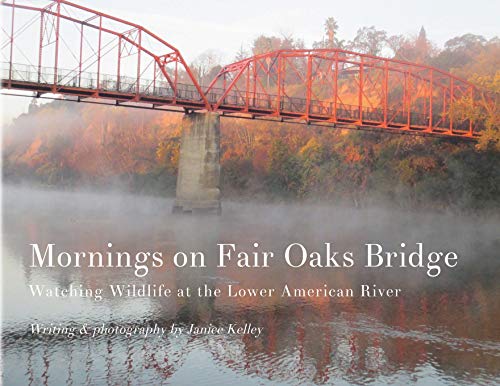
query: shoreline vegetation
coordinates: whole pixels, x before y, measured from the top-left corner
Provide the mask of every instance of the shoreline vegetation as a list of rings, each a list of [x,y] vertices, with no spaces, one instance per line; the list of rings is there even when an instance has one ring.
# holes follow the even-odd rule
[[[497,211],[500,207],[500,151],[499,112],[497,108],[479,118],[487,128],[477,144],[444,139],[414,137],[380,133],[363,132],[290,124],[225,118],[221,120],[221,149],[222,193],[225,200],[240,201],[336,204],[358,207],[378,206],[446,212]],[[181,114],[72,103],[57,100],[43,105],[34,98],[28,112],[18,117],[3,129],[2,175],[5,182],[15,185],[22,184],[58,190],[108,190],[164,197],[174,197],[179,156]],[[500,70],[497,65],[500,54],[500,40],[497,36],[489,40],[479,35],[467,34],[450,39],[441,50],[428,40],[424,28],[415,36],[390,36],[384,31],[371,27],[362,27],[352,41],[337,40],[338,25],[332,17],[325,21],[325,35],[313,44],[313,48],[346,48],[354,51],[432,65],[454,74],[500,96]],[[291,36],[259,36],[248,49],[237,53],[236,59],[278,49],[303,48],[305,43]],[[214,52],[207,51],[190,64],[200,83],[204,86],[219,70],[221,61]],[[467,119],[477,113],[467,107],[467,101],[461,101],[450,110],[455,119]],[[342,94],[348,95],[350,85],[346,84]]]

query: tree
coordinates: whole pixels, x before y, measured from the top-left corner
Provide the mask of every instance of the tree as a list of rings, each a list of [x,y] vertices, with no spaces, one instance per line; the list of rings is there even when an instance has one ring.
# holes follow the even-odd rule
[[[300,165],[299,161],[291,151],[288,145],[283,140],[279,139],[272,141],[270,149],[270,154],[268,170],[268,179],[271,190],[286,195],[296,195],[300,189],[301,181]]]
[[[303,42],[300,40],[295,40],[292,35],[282,35],[281,37],[275,36],[269,36],[261,35],[254,40],[252,51],[254,55],[257,55],[274,51],[282,49],[288,49],[303,48]]]
[[[470,54],[470,60],[465,64],[457,68],[452,68],[451,71],[458,76],[466,79],[477,86],[482,92],[476,95],[474,104],[468,97],[461,98],[451,106],[450,114],[452,118],[462,120],[469,119],[483,124],[485,128],[476,148],[482,151],[493,148],[500,152],[500,71],[498,67],[498,58],[500,54],[500,42],[496,37],[487,42],[480,36],[467,34],[450,40],[446,45],[451,49],[457,50],[459,58]]]
[[[326,19],[325,24],[325,31],[326,35],[328,38],[328,44],[329,48],[333,48],[335,45],[335,39],[338,28],[338,24],[334,18],[330,17]]]
[[[489,94],[482,94],[479,105],[474,112],[478,115],[482,113],[482,117],[484,120],[485,128],[478,142],[477,149],[482,150],[494,149],[500,153],[500,69],[493,75],[480,76],[476,74],[469,80],[483,89],[489,91]],[[481,113],[476,112],[479,109]]]
[[[415,43],[415,48],[417,52],[421,53],[423,57],[427,57],[429,53],[428,50],[428,46],[429,46],[425,29],[422,25],[419,34]]]
[[[397,56],[396,55],[401,49],[405,44],[407,40],[403,35],[394,35],[387,37],[386,42],[388,48],[393,52],[393,56]]]
[[[235,56],[235,62],[240,61],[244,59],[249,57],[250,55],[244,48],[242,44],[239,49]]]
[[[444,46],[446,48],[438,54],[432,61],[432,64],[443,69],[448,71],[452,69],[466,66],[473,62],[484,51],[487,41],[483,36],[471,34],[466,34],[464,35],[455,37],[447,41]]]
[[[156,156],[158,164],[161,168],[165,168],[168,172],[173,174],[177,172],[179,159],[180,145],[180,137],[172,137],[166,139],[162,141],[157,145],[156,152]]]
[[[323,39],[319,41],[313,43],[313,48],[325,48],[329,49],[338,48],[343,48],[343,41],[337,38],[337,34],[339,27],[337,21],[332,17],[328,17],[325,21],[324,25],[325,35]]]
[[[301,163],[301,175],[302,179],[301,184],[300,194],[305,195],[314,191],[319,184],[321,176],[321,166],[324,162],[326,158],[326,150],[322,142],[319,141],[317,137],[313,136],[309,140],[299,151],[299,155]]]
[[[480,35],[477,35],[469,33],[461,36],[456,37],[449,40],[444,45],[446,50],[455,51],[459,50],[464,51],[470,50],[477,52],[477,48],[483,47],[487,43],[487,39]]]
[[[429,63],[432,57],[434,57],[437,52],[437,50],[431,42],[427,39],[427,35],[424,27],[421,27],[419,34],[413,38],[404,39],[401,43],[398,50],[395,53],[395,58],[418,63]]]
[[[362,53],[373,55],[380,55],[382,50],[386,46],[387,38],[387,33],[382,30],[378,30],[373,26],[369,27],[364,27],[358,30],[356,35],[352,42],[350,42],[349,47],[351,50]]]
[[[201,85],[204,85],[212,80],[220,70],[221,57],[216,51],[212,50],[207,50],[201,54],[195,59],[191,65],[191,67],[197,79]]]

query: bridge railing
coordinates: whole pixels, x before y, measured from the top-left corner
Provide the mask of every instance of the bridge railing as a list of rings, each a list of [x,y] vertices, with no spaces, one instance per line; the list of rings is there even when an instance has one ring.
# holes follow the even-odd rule
[[[298,97],[280,96],[279,101],[276,95],[260,93],[252,93],[247,96],[233,90],[224,97],[222,103],[222,107],[249,108],[265,111],[274,111],[279,102],[279,110],[284,113],[300,115],[307,113],[312,116],[327,117],[335,116],[337,119],[349,122],[357,122],[361,114],[364,122],[380,124],[384,121],[384,110],[380,108],[361,107],[361,113],[358,105],[340,104],[335,110],[335,105],[332,101],[310,100],[308,109],[307,99]],[[31,65],[3,63],[1,72],[3,82],[16,81],[36,85],[53,85],[55,76],[57,86],[77,90],[89,90],[101,93],[118,93],[128,95],[134,95],[137,90],[137,78],[123,76],[118,79],[116,75],[101,74],[99,78],[95,72],[58,69],[56,76],[52,67],[39,67]],[[142,97],[153,97],[170,101],[174,99],[188,101],[196,101],[201,102],[197,89],[193,85],[178,83],[175,92],[166,81],[160,81],[140,79],[139,92]],[[418,112],[406,112],[398,110],[388,109],[387,115],[391,124],[404,126],[409,122],[411,126],[426,128],[429,124],[429,116]],[[212,88],[206,95],[208,102],[213,105],[217,103],[225,92],[223,88]],[[448,117],[435,114],[432,122],[439,122],[438,129],[447,130],[450,125]],[[454,130],[465,132],[469,129],[468,121],[454,122]],[[481,126],[475,130],[481,131]]]
[[[376,124],[381,124],[384,120],[384,110],[380,108],[360,107],[356,105],[342,104],[338,105],[334,115],[335,105],[332,101],[310,100],[309,110],[307,107],[307,99],[295,97],[281,96],[279,103],[279,110],[284,113],[288,113],[305,114],[307,110],[310,115],[315,115],[325,117],[330,117],[335,115],[337,119],[355,122],[359,120],[361,110],[364,122],[372,122]],[[237,91],[230,91],[225,97],[222,102],[222,106],[238,108],[250,108],[268,110],[275,110],[278,102],[278,99],[276,95],[260,93],[250,93],[248,97]],[[387,115],[388,119],[392,124],[404,126],[409,122],[411,126],[425,128],[429,126],[430,116],[419,112],[410,112],[392,109],[387,109]],[[448,130],[450,126],[450,122],[448,116],[439,114],[433,114],[432,119],[433,123],[439,123],[434,129]],[[211,104],[215,104],[224,93],[224,89],[220,88],[212,88],[207,95],[207,99]],[[460,132],[467,132],[469,129],[469,123],[466,119],[464,122],[454,122],[454,130]],[[480,131],[482,127],[476,127],[476,131]]]
[[[94,90],[98,92],[115,92],[127,94],[135,94],[137,89],[137,79],[132,77],[122,76],[118,79],[117,75],[101,74],[98,78],[97,73],[83,71],[63,69],[58,69],[56,76],[52,67],[39,67],[31,65],[19,64],[2,63],[2,82],[10,82],[15,81],[37,85],[53,85],[55,79],[55,84],[60,87],[90,90]],[[139,89],[140,95],[171,99],[173,98],[191,101],[201,101],[198,91],[194,85],[178,83],[176,93],[172,88],[167,81],[158,81],[146,79],[140,79]]]

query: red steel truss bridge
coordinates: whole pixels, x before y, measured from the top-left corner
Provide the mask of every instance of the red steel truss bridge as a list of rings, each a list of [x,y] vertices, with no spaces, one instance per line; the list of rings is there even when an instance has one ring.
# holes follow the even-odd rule
[[[70,100],[173,111],[215,111],[225,116],[295,122],[333,127],[383,131],[393,133],[459,138],[473,140],[481,136],[482,122],[450,114],[458,101],[465,101],[475,107],[492,100],[487,94],[470,83],[442,70],[428,66],[338,49],[280,50],[255,56],[224,66],[208,86],[201,86],[178,49],[140,25],[63,0],[36,5],[37,0],[3,1],[2,88],[20,91],[31,91],[37,98],[58,93]]]

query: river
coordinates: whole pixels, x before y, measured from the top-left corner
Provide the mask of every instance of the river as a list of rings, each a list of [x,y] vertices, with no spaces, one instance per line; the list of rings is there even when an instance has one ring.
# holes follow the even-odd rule
[[[395,384],[446,385],[496,384],[500,382],[500,258],[499,215],[482,216],[439,213],[416,213],[380,208],[357,209],[320,204],[261,204],[224,202],[222,217],[171,215],[171,199],[87,191],[65,192],[24,187],[5,186],[3,190],[3,318],[2,334],[4,385],[147,385],[275,385],[350,384],[373,385]],[[355,256],[361,255],[365,243],[377,243],[396,251],[402,242],[409,246],[419,243],[434,250],[455,250],[460,258],[456,268],[444,268],[437,278],[428,277],[425,269],[398,268],[366,269],[357,261],[355,267],[292,268],[278,255],[290,244],[299,242],[310,250],[322,250],[327,242],[340,251],[352,250]],[[62,251],[106,251],[109,242],[117,249],[133,254],[142,251],[162,251],[168,262],[160,268],[150,268],[147,275],[139,278],[131,268],[53,267],[32,267],[32,242],[44,246],[53,242]],[[167,296],[119,297],[106,290],[101,298],[74,296],[65,298],[33,296],[29,284],[95,290],[109,287],[109,283],[175,290],[185,287],[219,289],[222,295],[182,298]],[[103,334],[95,337],[31,334],[31,324],[60,326],[79,325],[139,328],[182,326],[184,334],[157,336]],[[233,258],[224,268],[217,266],[218,243],[232,244],[251,252],[255,241],[264,251],[275,251],[277,255],[266,267],[239,268]],[[364,284],[384,288],[401,288],[401,295],[391,297],[339,296],[339,289],[359,288]],[[171,264],[173,253],[183,251],[203,251],[207,257],[204,268],[178,268]],[[258,337],[249,334],[197,333],[195,327],[226,328],[231,324],[262,329]],[[281,296],[284,286],[314,290],[314,296]],[[238,290],[270,289],[264,296],[238,296]],[[337,290],[333,296],[317,296],[325,288]]]

